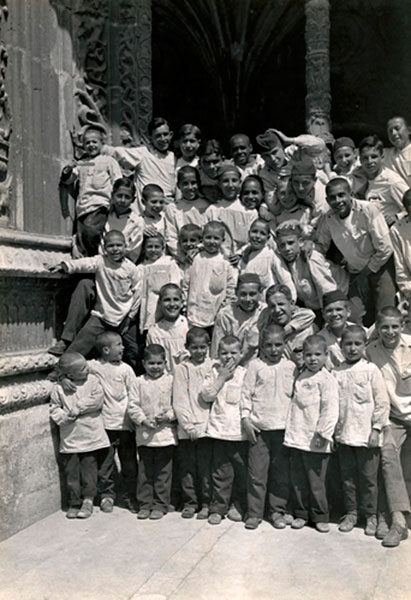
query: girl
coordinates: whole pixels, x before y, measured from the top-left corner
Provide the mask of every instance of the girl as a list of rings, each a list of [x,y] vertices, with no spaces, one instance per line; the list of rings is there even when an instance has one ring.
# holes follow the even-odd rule
[[[193,167],[197,167],[199,162],[198,152],[201,141],[201,131],[196,125],[188,124],[183,124],[178,131],[178,137],[175,144],[177,153],[179,154],[176,164],[176,170],[178,171],[181,167],[189,165]]]

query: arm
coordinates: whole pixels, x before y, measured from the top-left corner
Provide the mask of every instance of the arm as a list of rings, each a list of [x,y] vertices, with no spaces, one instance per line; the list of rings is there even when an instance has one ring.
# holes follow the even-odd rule
[[[300,308],[296,307],[290,321],[285,327],[286,331],[291,330],[298,333],[303,331],[314,323],[315,318],[315,314],[312,310]]]
[[[316,230],[314,234],[314,241],[318,249],[321,253],[325,255],[329,248],[331,243],[332,239],[328,224],[328,218],[326,213],[320,219]]]
[[[122,173],[120,166],[116,159],[112,158],[109,162],[108,168],[111,182],[113,185],[115,181],[123,176]]]
[[[242,384],[240,405],[241,421],[242,426],[247,438],[251,444],[256,443],[257,439],[256,434],[261,430],[251,421],[252,406],[256,381],[256,370],[252,362],[248,368]]]
[[[336,380],[333,375],[330,375],[321,382],[320,391],[321,395],[320,406],[320,412],[316,427],[316,434],[320,436],[323,439],[332,442],[334,432],[338,419],[339,412],[338,389],[338,385]]]
[[[372,428],[380,432],[387,424],[389,419],[390,403],[384,379],[380,370],[375,365],[375,369],[372,374],[371,381],[372,390],[374,401],[374,409],[372,417]]]
[[[229,320],[226,316],[224,311],[219,311],[217,314],[212,336],[211,344],[210,355],[213,359],[217,358],[218,348],[221,338],[231,333],[231,329],[229,326]]]
[[[223,305],[229,304],[230,302],[234,301],[236,297],[235,292],[237,280],[237,272],[229,263],[227,266],[227,275],[226,292],[224,301]]]
[[[389,229],[382,214],[381,214],[377,208],[370,206],[370,212],[371,222],[368,231],[375,251],[368,265],[368,268],[375,273],[384,265],[393,253],[393,249],[390,237]]]
[[[322,297],[327,293],[337,290],[338,289],[347,294],[349,279],[348,273],[341,268],[338,271],[338,266],[334,265],[335,269],[335,273],[339,273],[340,277],[335,277],[331,267],[331,263],[320,253],[314,250],[307,262],[312,279],[314,283],[320,305],[322,305]]]
[[[66,260],[62,261],[61,265],[69,274],[76,273],[96,273],[99,267],[104,260],[102,256],[97,255],[97,256],[81,258],[80,259]]]
[[[145,425],[149,427],[153,427],[153,424],[148,421],[146,416],[144,412],[141,407],[141,389],[140,382],[137,381],[134,391],[133,397],[130,398],[127,409],[127,412],[131,420],[134,424],[138,426]]]
[[[70,415],[68,411],[63,408],[63,403],[62,403],[57,385],[55,385],[50,395],[50,400],[49,411],[50,417],[58,426],[66,424],[75,420],[75,417]]]
[[[104,394],[103,389],[99,381],[96,379],[91,389],[88,394],[84,396],[78,401],[77,406],[78,411],[79,415],[90,413],[100,410],[102,408],[104,400]]]
[[[166,207],[165,213],[166,231],[166,241],[167,247],[172,255],[176,256],[178,248],[178,229],[176,224],[175,215],[176,207],[171,204]]]
[[[290,289],[293,301],[296,301],[297,297],[296,286],[295,288],[294,282],[290,273],[284,262],[282,260],[277,254],[276,252],[272,251],[271,270],[275,281],[282,285],[286,286]]]
[[[141,297],[142,293],[143,281],[142,269],[138,267],[135,268],[132,278],[133,286],[133,299],[131,308],[128,316],[130,320],[134,319],[137,313],[141,303]]]
[[[404,256],[402,248],[403,244],[409,244],[410,242],[402,238],[396,227],[391,228],[391,239],[393,248],[395,265],[395,276],[396,282],[401,293],[408,298],[411,296],[411,273],[404,258]]]
[[[142,152],[145,148],[144,146],[138,147],[128,147],[120,146],[112,147],[114,146],[105,145],[103,148],[103,153],[111,156],[116,159],[121,167],[125,169],[135,169],[139,164],[141,160],[142,156]]]
[[[218,394],[224,386],[227,381],[232,378],[236,365],[231,362],[224,367],[219,367],[219,372],[215,368],[205,377],[201,392],[201,397],[206,402],[212,403],[216,399]]]

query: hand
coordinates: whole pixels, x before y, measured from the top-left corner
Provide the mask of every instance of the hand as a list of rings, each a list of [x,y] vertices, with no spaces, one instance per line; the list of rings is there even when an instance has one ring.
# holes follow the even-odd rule
[[[232,378],[237,364],[233,359],[230,359],[227,364],[221,367],[219,371],[219,379],[224,383]]]
[[[62,273],[67,272],[67,271],[64,265],[60,263],[56,265],[52,265],[47,263],[43,263],[44,268],[48,270],[49,272],[54,273]]]
[[[228,257],[228,259],[229,263],[233,266],[237,266],[241,259],[241,255],[237,254],[236,255],[232,255]]]
[[[269,209],[265,204],[261,204],[258,213],[259,211],[259,217],[268,222],[272,221],[273,215]]]
[[[157,423],[156,425],[155,421],[151,421],[148,419],[144,419],[141,424],[145,427],[151,429],[156,429],[157,427]]]
[[[323,447],[327,442],[327,441],[321,434],[317,433],[316,433],[314,437],[314,443],[315,447],[319,449]]]
[[[197,440],[198,438],[198,432],[195,430],[191,430],[187,432],[190,440],[193,441]]]
[[[302,251],[302,255],[303,259],[307,261],[310,258],[315,247],[315,243],[310,240],[305,240],[303,244]]]
[[[169,417],[166,412],[163,412],[161,413],[155,417],[155,422],[157,425],[161,425],[162,424],[167,423],[170,421]]]
[[[380,431],[376,430],[377,429],[372,429],[368,441],[368,447],[371,448],[375,448],[379,446],[380,436]]]
[[[150,224],[151,225],[145,225],[144,230],[144,236],[149,237],[157,236],[158,234],[158,232],[154,225]]]
[[[398,219],[396,215],[386,215],[385,218],[386,224],[390,227],[395,223],[396,223]]]
[[[252,422],[249,418],[246,417],[241,420],[242,426],[246,435],[247,438],[251,444],[255,444],[257,442],[257,438],[256,433],[260,432],[259,428],[254,424]]]
[[[71,381],[70,379],[63,377],[60,381],[61,386],[63,390],[66,394],[75,393],[77,389],[77,388],[76,384]]]
[[[200,252],[200,248],[197,248],[199,247],[188,250],[188,251],[185,256],[186,256],[187,261],[191,264],[192,263],[195,256]]]
[[[68,179],[69,179],[72,174],[73,170],[73,166],[72,165],[68,165],[64,167],[61,174],[61,180],[64,181]]]
[[[80,412],[78,408],[73,408],[69,410],[68,414],[70,418],[74,420],[79,416]]]
[[[131,318],[128,316],[124,318],[119,332],[121,336],[125,335],[129,329],[131,324]]]

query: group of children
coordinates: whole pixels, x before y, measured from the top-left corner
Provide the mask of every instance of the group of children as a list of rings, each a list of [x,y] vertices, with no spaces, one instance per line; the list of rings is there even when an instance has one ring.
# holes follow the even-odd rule
[[[115,498],[115,453],[117,448],[123,482],[123,503],[142,519],[160,519],[172,504],[181,504],[183,518],[197,517],[217,526],[225,516],[255,530],[266,517],[276,529],[301,528],[310,520],[320,532],[328,532],[330,477],[341,482],[345,511],[338,528],[348,533],[362,515],[365,519],[365,534],[377,536],[387,546],[395,546],[408,535],[404,520],[410,504],[395,502],[389,482],[393,461],[384,441],[394,414],[403,429],[399,448],[409,433],[411,397],[411,338],[401,333],[404,316],[394,305],[399,301],[405,306],[410,299],[411,238],[407,235],[411,210],[410,175],[407,170],[411,145],[405,119],[396,116],[388,122],[388,136],[394,148],[385,153],[377,136],[364,137],[357,152],[351,138],[341,138],[333,143],[333,167],[324,141],[309,134],[291,138],[272,128],[256,138],[260,153],[255,155],[248,136],[239,133],[230,138],[231,160],[225,160],[217,140],[202,141],[198,127],[183,125],[177,140],[178,158],[170,149],[172,133],[165,119],[154,119],[149,128],[151,146],[117,147],[104,146],[102,133],[93,127],[84,132],[84,156],[76,166],[63,169],[62,185],[70,186],[78,207],[72,259],[49,267],[53,271],[84,274],[73,294],[61,339],[49,352],[61,356],[54,377],[57,381],[51,397],[51,417],[59,426],[69,500],[68,518],[89,518],[98,490],[102,512],[112,512]],[[333,452],[338,458],[339,471],[329,464]]]

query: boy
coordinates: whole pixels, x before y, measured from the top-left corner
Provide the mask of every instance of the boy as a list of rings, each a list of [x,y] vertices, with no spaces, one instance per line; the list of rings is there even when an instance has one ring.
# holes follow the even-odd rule
[[[145,237],[149,237],[160,233],[165,239],[166,233],[166,222],[163,210],[166,203],[166,200],[163,189],[157,184],[148,184],[142,188],[141,200],[143,212],[141,219]]]
[[[182,493],[184,506],[182,512],[182,518],[192,518],[197,511],[197,519],[207,519],[209,515],[209,510],[211,491],[211,473],[212,441],[206,434],[210,409],[210,405],[204,402],[200,394],[205,377],[211,369],[211,362],[208,356],[210,341],[207,331],[201,328],[193,327],[187,332],[186,345],[189,357],[176,367],[174,376],[173,389],[173,406],[178,422],[178,436],[179,444],[178,451]]]
[[[264,307],[261,301],[261,294],[263,290],[260,279],[255,273],[246,273],[239,276],[236,289],[236,301],[220,309],[217,315],[212,337],[211,354],[212,358],[216,359],[218,354],[218,349],[221,339],[228,335],[235,335],[241,342],[241,359],[240,364],[246,366],[251,359],[256,355],[258,344],[258,331],[257,324],[261,313]]]
[[[289,451],[283,444],[286,418],[292,394],[296,368],[294,363],[283,357],[285,346],[284,329],[278,325],[270,325],[261,332],[259,344],[259,356],[248,365],[241,392],[241,412],[242,426],[250,443],[248,457],[247,516],[245,527],[249,529],[256,529],[263,519],[267,491],[268,493],[268,508],[270,521],[275,528],[282,529],[286,526],[285,516],[289,494]]]
[[[400,175],[406,183],[408,187],[411,187],[411,149],[410,130],[404,117],[400,116],[395,116],[388,120],[387,127],[388,138],[393,147],[384,150],[384,165]]]
[[[205,225],[203,232],[203,249],[194,257],[192,265],[185,273],[182,286],[183,292],[187,300],[187,318],[190,326],[196,326],[210,328],[214,325],[216,315],[220,308],[234,299],[234,294],[236,282],[236,273],[227,260],[223,256],[221,249],[225,236],[225,229],[223,224],[215,221],[211,221]]]
[[[208,522],[214,525],[220,524],[223,517],[228,513],[228,518],[237,521],[241,521],[245,512],[247,446],[241,424],[240,404],[241,388],[245,373],[245,368],[239,365],[241,357],[241,344],[239,339],[234,336],[227,336],[221,339],[218,351],[218,363],[214,364],[210,373],[205,379],[201,393],[203,400],[211,404],[211,408],[206,433],[213,441],[212,480],[213,493]],[[232,498],[233,484],[235,489],[233,504],[230,509],[230,499]]]
[[[319,333],[326,341],[327,345],[327,366],[330,370],[342,364],[345,359],[341,349],[341,339],[344,332],[349,324],[348,320],[351,314],[349,302],[347,296],[339,290],[335,290],[324,295],[322,302],[323,306],[322,313],[325,324]]]
[[[85,154],[75,167],[71,166],[64,167],[61,177],[61,183],[65,186],[79,187],[76,202],[76,210],[77,230],[75,243],[79,253],[89,257],[97,254],[101,237],[107,217],[114,182],[122,176],[120,166],[114,158],[102,155],[103,139],[103,130],[95,126],[90,126],[83,132],[83,146]]]
[[[332,151],[335,164],[332,172],[338,175],[347,177],[349,179],[352,172],[356,165],[357,159],[355,144],[351,138],[347,137],[342,137],[335,140]]]
[[[121,360],[124,348],[121,337],[118,333],[107,331],[97,337],[95,346],[99,355],[98,359],[89,361],[88,365],[92,373],[97,376],[103,388],[104,396],[102,411],[104,426],[110,442],[110,447],[99,469],[99,489],[101,497],[100,509],[107,514],[112,512],[116,496],[114,475],[115,471],[115,454],[117,449],[123,483],[123,505],[128,508],[131,512],[135,512],[137,466],[135,436],[127,411],[128,402],[136,395],[136,377],[132,368]]]
[[[104,256],[99,255],[92,257],[74,260],[66,260],[58,265],[48,268],[52,272],[81,273],[95,273],[96,285],[96,301],[90,317],[69,346],[67,352],[79,352],[86,357],[92,349],[97,335],[107,330],[117,331],[121,334],[125,334],[136,314],[140,300],[140,285],[137,267],[125,257],[126,249],[124,234],[114,230],[107,233],[104,237]]]
[[[339,417],[335,433],[335,439],[338,443],[338,453],[345,509],[346,513],[339,525],[340,532],[349,532],[356,526],[358,513],[362,512],[366,519],[365,534],[371,536],[375,535],[377,527],[378,473],[383,428],[388,423],[389,402],[382,374],[376,366],[364,359],[366,335],[362,327],[354,324],[346,328],[341,337],[341,347],[345,362],[336,368],[335,374],[338,385],[339,409]]]
[[[137,497],[139,508],[137,518],[141,520],[146,519],[156,520],[160,519],[169,511],[174,447],[177,443],[174,421],[175,415],[172,406],[172,376],[165,372],[165,352],[163,347],[157,344],[149,344],[144,351],[143,365],[145,370],[145,374],[137,378],[135,395],[130,400],[128,407],[128,415],[136,426],[136,438],[140,462],[138,474]]]
[[[179,232],[178,239],[178,244],[177,257],[178,263],[184,274],[191,265],[195,255],[199,252],[202,239],[202,228],[194,224],[186,224],[188,225],[183,225]]]
[[[404,193],[402,201],[407,214],[391,227],[391,239],[394,251],[395,273],[395,279],[399,290],[403,298],[411,303],[411,189]]]
[[[77,353],[67,353],[59,359],[58,365],[60,373],[74,385],[74,391],[65,393],[60,383],[55,384],[50,396],[50,417],[59,426],[60,436],[60,452],[63,458],[64,471],[68,490],[69,507],[66,516],[70,519],[78,518],[83,519],[89,518],[93,511],[93,502],[97,489],[97,483],[98,463],[101,457],[101,451],[109,446],[110,442],[105,431],[101,411],[103,403],[103,390],[96,376],[89,374],[87,362],[83,356]]]
[[[274,200],[274,195],[279,182],[284,180],[288,180],[290,175],[290,169],[287,165],[287,160],[280,140],[276,134],[269,130],[259,135],[255,138],[259,146],[261,157],[264,162],[264,166],[258,170],[258,174],[261,178],[263,182],[265,191],[265,203],[275,215],[279,212]]]
[[[306,156],[301,160],[293,161],[291,170],[290,187],[291,192],[295,195],[301,205],[309,207],[311,211],[310,224],[311,231],[315,231],[323,215],[327,212],[328,208],[325,197],[325,192],[324,185],[317,177],[317,171],[313,161],[310,157]]]
[[[294,495],[295,518],[290,526],[295,529],[302,529],[310,517],[319,533],[327,533],[329,529],[329,517],[326,490],[326,475],[333,439],[333,434],[338,418],[338,388],[334,376],[325,368],[326,358],[326,342],[320,335],[311,335],[303,342],[303,356],[305,368],[299,375],[295,383],[294,392],[286,422],[284,444],[291,449],[291,479]]]
[[[264,162],[258,154],[252,154],[253,149],[249,137],[244,134],[236,134],[231,137],[229,141],[232,160],[235,166],[240,170],[242,178],[243,179],[248,176],[253,174],[257,174],[264,164]]]

